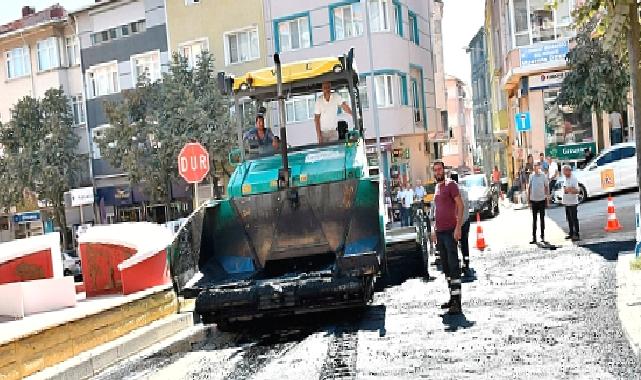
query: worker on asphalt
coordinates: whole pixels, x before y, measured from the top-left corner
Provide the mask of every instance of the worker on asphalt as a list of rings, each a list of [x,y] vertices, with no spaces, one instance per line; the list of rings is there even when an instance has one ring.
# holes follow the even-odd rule
[[[255,122],[255,127],[246,132],[243,137],[244,141],[248,143],[250,149],[258,150],[258,154],[273,154],[279,147],[279,141],[274,136],[271,130],[266,128],[263,114],[257,114]]]
[[[326,142],[337,141],[339,137],[338,131],[337,112],[339,107],[345,112],[350,115],[352,114],[352,110],[339,94],[331,92],[331,84],[328,80],[322,83],[322,96],[318,98],[315,104],[315,118],[314,118],[317,136],[319,144]]]
[[[533,219],[532,224],[532,240],[529,244],[537,244],[536,234],[537,232],[537,217],[540,217],[540,235],[542,245],[549,245],[545,240],[545,210],[547,205],[549,205],[549,193],[550,195],[548,179],[545,173],[542,172],[540,162],[536,162],[534,165],[534,173],[530,176],[527,191],[527,197],[529,205],[532,211],[532,215]]]
[[[467,277],[470,273],[469,258],[469,233],[470,229],[469,208],[470,203],[467,189],[463,186],[459,186],[459,190],[463,204],[463,223],[461,229],[461,238],[459,242],[463,261],[462,270],[462,274]],[[450,179],[457,184],[459,183],[459,174],[453,171],[450,175]]]
[[[414,193],[411,187],[409,182],[406,182],[403,189],[397,193],[397,200],[400,201],[401,209],[400,208],[401,216],[401,226],[406,227],[412,225],[412,206],[414,202]]]
[[[464,221],[464,206],[457,183],[445,178],[445,168],[443,162],[438,161],[433,164],[433,169],[436,185],[434,201],[435,209],[434,213],[437,248],[440,253],[442,266],[448,283],[450,298],[448,302],[441,305],[442,309],[448,309],[448,314],[461,314],[461,270],[458,255],[457,241],[462,238],[462,225]]]
[[[569,231],[565,239],[571,239],[572,241],[576,241],[580,240],[578,214],[577,212],[579,200],[578,195],[580,191],[577,178],[573,175],[572,168],[568,165],[564,165],[562,169],[563,173],[563,190],[562,203],[565,208]]]

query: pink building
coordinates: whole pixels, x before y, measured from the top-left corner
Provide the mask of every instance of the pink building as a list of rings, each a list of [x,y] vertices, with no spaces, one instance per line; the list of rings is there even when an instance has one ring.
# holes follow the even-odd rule
[[[469,91],[466,91],[466,84],[461,80],[453,76],[447,75],[445,80],[446,84],[448,117],[448,123],[451,139],[444,147],[443,152],[443,160],[446,166],[454,168],[472,168],[473,162],[472,150],[473,142],[473,128],[471,118],[471,99],[468,95]]]

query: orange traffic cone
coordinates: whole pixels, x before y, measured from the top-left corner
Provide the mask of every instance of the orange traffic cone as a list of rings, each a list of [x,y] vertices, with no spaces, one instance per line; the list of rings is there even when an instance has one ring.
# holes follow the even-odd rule
[[[610,195],[608,198],[608,210],[607,208],[608,216],[607,223],[605,227],[605,231],[610,232],[614,232],[622,229],[622,226],[620,225],[615,212],[615,208],[613,199]]]
[[[485,242],[483,231],[483,229],[480,223],[480,215],[481,214],[477,213],[477,236],[475,248],[479,249],[479,250],[483,251],[487,246]]]

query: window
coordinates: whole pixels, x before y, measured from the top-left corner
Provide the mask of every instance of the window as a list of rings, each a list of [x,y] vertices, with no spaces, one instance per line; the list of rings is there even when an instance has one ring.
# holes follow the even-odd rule
[[[75,35],[69,37],[65,37],[65,42],[67,62],[68,66],[80,64],[80,51],[79,47],[78,40]]]
[[[160,53],[157,51],[136,55],[131,57],[132,71],[132,78],[134,87],[139,80],[143,74],[149,81],[154,82],[161,78],[160,61]]]
[[[73,116],[74,125],[79,125],[85,123],[86,121],[82,94],[78,94],[70,97],[70,100]]]
[[[37,48],[38,70],[43,71],[58,67],[59,66],[58,43],[57,38],[51,36],[50,38],[43,40],[37,42]]]
[[[22,47],[18,48],[15,48],[6,52],[6,56],[7,78],[10,79],[16,78],[28,75],[30,74],[30,66],[29,51],[28,47]]]
[[[410,40],[416,44],[419,45],[420,40],[419,37],[419,32],[417,15],[414,12],[410,11],[408,12],[408,16],[409,32]]]
[[[341,40],[362,35],[363,32],[362,9],[361,5],[358,1],[349,5],[333,8],[331,16],[333,21],[334,27],[332,31],[334,40]]]
[[[102,31],[97,32],[90,35],[92,45],[96,45],[102,43],[126,37],[132,34],[144,32],[146,28],[145,20],[139,20]]]
[[[398,2],[394,1],[394,13],[396,29],[396,33],[400,36],[402,37],[403,35],[403,20],[402,5]]]
[[[190,68],[195,67],[202,52],[202,51],[207,50],[207,44],[205,40],[199,40],[201,41],[196,41],[188,43],[182,44],[180,47],[180,54],[187,59],[187,63]]]
[[[421,94],[419,88],[418,81],[412,77],[411,82],[411,90],[412,100],[413,118],[414,122],[419,122],[422,120],[421,103]]]
[[[286,120],[288,123],[293,122],[299,122],[309,120],[314,118],[314,110],[316,98],[315,95],[306,95],[302,96],[296,96],[289,100],[285,101],[286,113]]]
[[[400,87],[401,93],[401,104],[404,105],[408,105],[408,93],[407,78],[406,74],[399,74]]]
[[[393,75],[376,75],[374,78],[376,94],[376,99],[378,107],[390,107],[394,105],[393,82]]]
[[[88,96],[92,98],[119,92],[118,73],[117,62],[110,63],[92,67],[87,72],[87,84],[88,88],[87,90]]]
[[[573,0],[557,0],[555,7],[550,0],[511,0],[510,19],[510,26],[512,30],[513,38],[513,43],[516,47],[525,46],[541,42],[555,40],[559,38],[567,38],[573,36],[574,32],[572,26],[573,19],[571,15],[577,1]]]
[[[388,5],[387,0],[368,0],[369,2],[370,21],[371,31],[375,32],[380,31],[385,31],[389,30],[388,11]]]
[[[359,80],[358,88],[358,92],[361,104],[362,109],[366,109],[369,108],[367,81],[365,77],[361,77]],[[349,103],[351,108],[351,103],[347,102]]]
[[[226,57],[225,55],[226,64],[234,64],[254,60],[260,57],[258,34],[258,28],[252,28],[247,30],[225,33],[224,38]]]
[[[92,138],[92,155],[93,159],[101,159],[101,154],[100,147],[98,142],[106,137],[107,129],[111,127],[110,125],[103,125],[94,128],[91,130]]]
[[[311,46],[310,23],[308,15],[291,20],[278,22],[278,42],[280,45],[280,50],[285,51],[290,51],[304,48],[308,48]]]

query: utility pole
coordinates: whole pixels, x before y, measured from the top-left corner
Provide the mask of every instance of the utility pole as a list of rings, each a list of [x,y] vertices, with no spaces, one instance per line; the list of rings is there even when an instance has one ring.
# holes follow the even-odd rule
[[[373,49],[370,20],[369,7],[370,5],[368,0],[364,0],[366,34],[368,46],[368,59],[370,67],[370,84],[372,88],[372,102],[371,106],[376,139],[376,149],[379,171],[379,175],[383,169],[382,164],[381,142],[379,118],[374,70]],[[384,179],[386,173],[383,173],[382,179]],[[364,135],[362,139],[366,139]]]
[[[629,61],[630,79],[632,91],[634,115],[634,131],[636,144],[637,170],[637,183],[641,183],[641,178],[639,169],[641,166],[641,78],[639,75],[639,63],[641,59],[640,45],[641,35],[638,7],[636,0],[630,2],[628,14],[629,20],[629,26],[627,32],[627,42],[629,54]],[[639,200],[641,203],[641,192]]]

